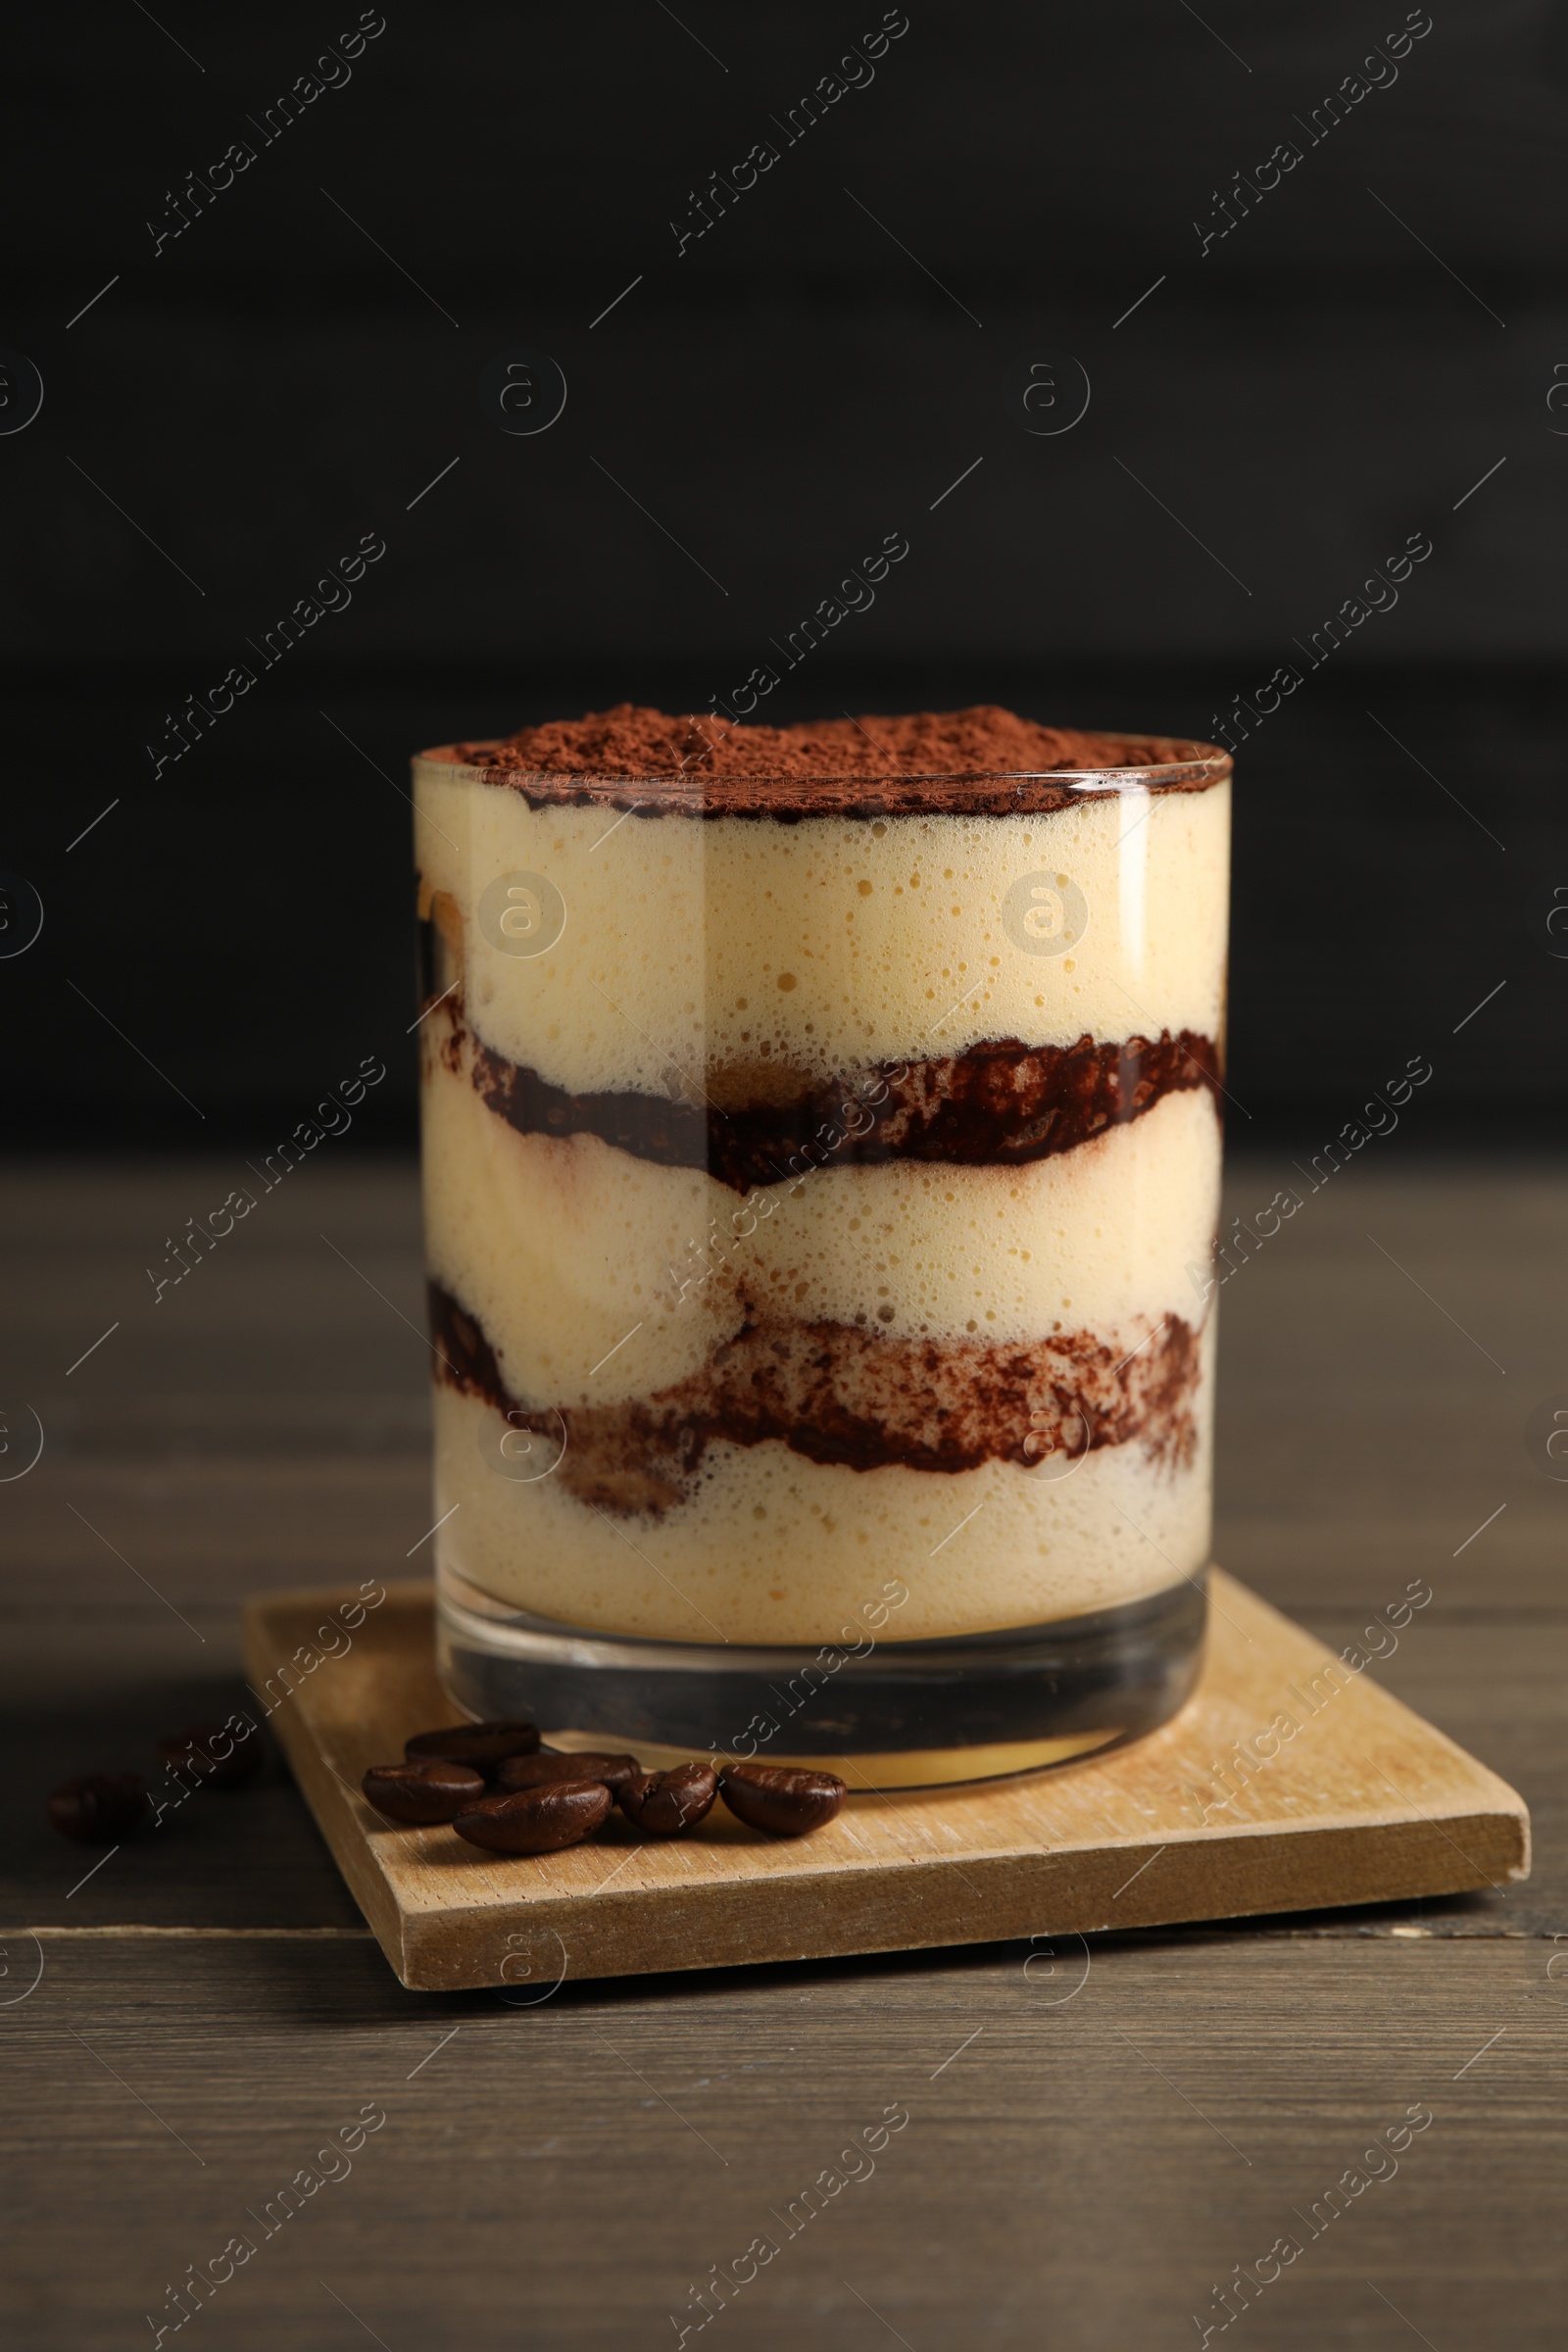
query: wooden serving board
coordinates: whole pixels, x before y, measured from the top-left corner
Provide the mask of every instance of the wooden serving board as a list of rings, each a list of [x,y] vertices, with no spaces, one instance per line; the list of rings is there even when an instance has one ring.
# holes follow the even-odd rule
[[[319,1660],[269,1716],[325,1838],[402,1983],[413,1990],[496,1986],[520,2004],[547,1997],[562,1981],[1158,1925],[1433,1895],[1501,1885],[1529,1874],[1529,1819],[1523,1800],[1503,1782],[1362,1674],[1324,1676],[1332,1653],[1240,1586],[1215,1571],[1208,1660],[1194,1699],[1169,1726],[1126,1747],[1018,1778],[955,1788],[852,1796],[838,1820],[807,1838],[781,1842],[746,1829],[718,1806],[688,1838],[644,1840],[616,1814],[595,1839],[551,1857],[481,1857],[449,1829],[389,1826],[359,1793],[367,1766],[400,1757],[407,1736],[454,1718],[434,1673],[431,1587],[395,1584],[343,1646],[339,1630],[315,1642],[328,1611],[361,1595],[330,1589],[257,1597],[246,1609],[246,1663],[259,1691],[306,1644]],[[1239,1741],[1253,1757],[1245,1776],[1233,1764]],[[1281,1740],[1278,1717],[1298,1726]]]

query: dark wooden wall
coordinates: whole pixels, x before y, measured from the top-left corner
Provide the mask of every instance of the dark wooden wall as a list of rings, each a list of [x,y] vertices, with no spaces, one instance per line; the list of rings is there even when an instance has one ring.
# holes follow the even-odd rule
[[[700,709],[728,692],[888,529],[908,535],[909,559],[767,705],[769,714],[1000,700],[1044,717],[1208,732],[1239,694],[1250,694],[1414,532],[1433,554],[1242,748],[1233,978],[1235,1091],[1259,1125],[1316,1142],[1413,1053],[1433,1058],[1432,1140],[1548,1129],[1559,1117],[1564,963],[1545,952],[1544,896],[1567,874],[1559,695],[1568,478],[1568,305],[1562,186],[1568,18],[1544,0],[1435,0],[1430,30],[1313,145],[1312,112],[1407,22],[1396,0],[1292,11],[1143,0],[1088,9],[909,4],[907,29],[794,146],[775,125],[883,11],[619,1],[591,11],[388,3],[384,31],[269,145],[252,125],[359,12],[84,9],[36,17],[16,44],[5,141],[15,261],[0,340],[42,371],[42,413],[0,442],[11,736],[0,863],[43,894],[44,934],[0,973],[14,1140],[24,1146],[117,1136],[171,1148],[291,1121],[366,1052],[389,1058],[379,1132],[413,1133],[406,756],[417,744],[632,698]],[[166,713],[210,687],[368,531],[386,554],[185,758],[153,774]],[[518,348],[554,356],[569,396],[547,433],[506,435],[480,407],[480,370]],[[1088,413],[1054,438],[1026,433],[1003,396],[1014,359],[1072,354],[1092,387]],[[696,191],[771,137],[779,160],[705,236],[675,250]],[[1300,159],[1224,238],[1215,197],[1288,140]],[[256,160],[176,237],[170,199],[245,138]]]

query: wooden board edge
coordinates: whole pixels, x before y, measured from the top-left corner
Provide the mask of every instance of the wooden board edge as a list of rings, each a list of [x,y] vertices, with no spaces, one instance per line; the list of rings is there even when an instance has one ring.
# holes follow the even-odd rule
[[[285,1703],[273,1709],[267,1720],[282,1748],[316,1825],[326,1843],[350,1892],[399,1979],[405,1984],[404,1914],[368,1841],[364,1836],[338,1781],[325,1762],[301,1709]],[[270,1620],[273,1607],[296,1606],[305,1598],[312,1598],[311,1615],[323,1606],[323,1589],[309,1594],[266,1594],[246,1601],[242,1616],[242,1652],[247,1672],[262,1688],[278,1666],[270,1649],[277,1629]]]
[[[827,1874],[571,1897],[499,1908],[479,1921],[469,1908],[413,1914],[405,1924],[401,1980],[410,1990],[502,1989],[542,2000],[563,1982],[1025,1939],[1211,1923],[1468,1892],[1507,1883],[1525,1851],[1520,1816],[1512,1811],[1284,1831],[1255,1830],[1213,1839],[1204,1848],[1200,1881],[1188,1869],[1180,1895],[1160,1894],[1156,1874],[1162,1847],[1079,1849],[834,1870]],[[832,1905],[819,1899],[831,1876]]]

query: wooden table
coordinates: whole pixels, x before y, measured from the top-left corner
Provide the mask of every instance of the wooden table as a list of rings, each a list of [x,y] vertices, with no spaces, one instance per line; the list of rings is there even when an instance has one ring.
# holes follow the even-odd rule
[[[1544,1165],[1424,1169],[1398,1139],[1336,1176],[1223,1292],[1220,1555],[1234,1573],[1336,1643],[1419,1575],[1435,1596],[1376,1673],[1524,1792],[1536,1818],[1536,1876],[1500,1894],[1234,1926],[573,1985],[533,2007],[479,1993],[410,1995],[396,1984],[280,1768],[245,1801],[208,1794],[101,1865],[42,1826],[41,1793],[71,1770],[150,1763],[156,1735],[237,1704],[237,1602],[249,1590],[412,1572],[429,1520],[414,1170],[350,1155],[302,1169],[157,1304],[145,1269],[244,1177],[242,1160],[14,1170],[4,1179],[7,1327],[0,1392],[31,1402],[47,1432],[38,1467],[1,1490],[8,1859],[0,2027],[8,2040],[3,2319],[27,2352],[118,2352],[179,2318],[166,2293],[244,2231],[258,2248],[188,2324],[211,2351],[385,2349],[674,2346],[682,2327],[742,2348],[1136,2347],[1221,2340],[1223,2285],[1251,2345],[1560,2346],[1564,2325],[1568,1923],[1563,1806],[1568,1603],[1561,1588],[1568,1491],[1532,1466],[1524,1431],[1532,1406],[1568,1384],[1568,1187]],[[1260,1158],[1237,1165],[1231,1205],[1250,1215],[1289,1173]],[[1367,2157],[1413,2109],[1433,2119],[1400,2152]],[[744,2286],[714,2287],[765,2236],[778,2247]]]

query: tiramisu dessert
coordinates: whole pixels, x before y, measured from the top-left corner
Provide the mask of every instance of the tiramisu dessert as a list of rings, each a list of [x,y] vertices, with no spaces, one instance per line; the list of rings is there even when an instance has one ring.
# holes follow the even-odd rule
[[[747,1754],[767,1765],[831,1754],[949,1756],[928,1777],[1008,1768],[1147,1727],[1180,1703],[1197,1666],[1208,1547],[1214,1319],[1204,1295],[1218,1208],[1230,759],[1209,746],[1047,728],[995,708],[769,727],[629,707],[424,754],[415,761],[418,900],[426,956],[420,1042],[444,1658],[450,1687],[476,1714],[533,1714],[553,1733]],[[795,1705],[790,1661],[817,1659]]]

